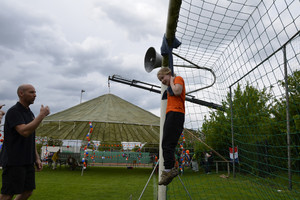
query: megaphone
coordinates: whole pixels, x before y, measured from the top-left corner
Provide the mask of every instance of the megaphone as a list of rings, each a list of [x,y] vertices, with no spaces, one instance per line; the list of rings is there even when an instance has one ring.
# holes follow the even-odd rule
[[[148,73],[152,71],[152,70],[156,68],[161,67],[162,63],[162,56],[156,52],[154,48],[152,47],[151,47],[147,50],[144,60],[144,65],[145,69]]]

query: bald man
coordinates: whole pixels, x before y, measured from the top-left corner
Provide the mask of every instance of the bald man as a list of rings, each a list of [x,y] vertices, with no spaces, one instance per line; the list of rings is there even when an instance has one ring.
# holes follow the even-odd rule
[[[3,147],[0,158],[3,167],[2,180],[2,184],[0,200],[11,200],[15,194],[16,195],[15,200],[25,200],[29,198],[35,188],[35,169],[34,165],[36,165],[37,171],[42,170],[42,164],[36,149],[35,138],[35,130],[42,121],[50,112],[49,107],[41,105],[40,112],[36,119],[29,106],[34,103],[36,96],[36,90],[31,84],[23,84],[18,87],[17,94],[19,98],[18,102],[8,110],[5,116],[4,133],[4,140]]]

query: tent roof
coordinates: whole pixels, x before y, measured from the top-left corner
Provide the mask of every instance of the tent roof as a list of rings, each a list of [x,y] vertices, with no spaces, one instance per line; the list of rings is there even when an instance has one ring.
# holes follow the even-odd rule
[[[46,117],[36,131],[38,136],[45,136],[60,139],[75,139],[84,140],[89,130],[89,122],[92,122],[93,130],[90,136],[91,140],[108,141],[146,142],[155,143],[159,143],[159,130],[160,118],[155,115],[132,104],[112,94],[107,94],[98,97],[65,110]]]

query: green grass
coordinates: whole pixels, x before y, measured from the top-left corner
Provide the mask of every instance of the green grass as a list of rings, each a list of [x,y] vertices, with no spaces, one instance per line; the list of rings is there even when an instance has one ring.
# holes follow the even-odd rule
[[[208,175],[201,173],[195,173],[187,169],[184,174],[181,178],[193,200],[196,199],[204,199],[208,200],[212,199],[233,200],[231,199],[253,200],[260,199],[258,200],[280,199],[280,200],[293,199],[295,200],[300,199],[300,193],[299,176],[294,177],[295,182],[294,183],[293,190],[288,190],[288,185],[286,181],[281,181],[275,178],[271,180],[254,177],[255,176],[237,174],[235,179],[231,176],[227,178],[220,177],[221,173],[218,174],[214,173]],[[188,193],[186,192],[179,179],[177,177],[168,187],[168,199],[189,199]]]
[[[81,170],[71,171],[67,168],[62,167],[54,171],[44,166],[43,172],[36,172],[36,180],[37,188],[34,192],[30,200],[55,200],[59,199],[64,200],[120,200],[132,199],[137,200],[141,193],[152,171],[150,168],[142,168],[128,169],[125,167],[89,167],[81,177]],[[188,169],[181,177],[193,200],[202,199],[210,200],[215,199],[230,200],[241,199],[245,200],[262,199],[300,199],[299,190],[299,177],[294,177],[296,181],[292,191],[289,191],[286,186],[286,182],[283,183],[275,179],[259,179],[256,177],[237,174],[236,178],[231,177],[227,178],[221,178],[220,175],[226,172],[221,172],[218,174],[213,173],[208,176],[202,172],[195,173]],[[167,200],[179,199],[181,200],[190,199],[180,181],[179,178],[175,178],[167,189],[168,193]],[[155,200],[157,195],[157,176],[155,175],[150,182],[141,200]]]
[[[89,167],[86,171],[85,170],[82,177],[80,170],[71,171],[67,168],[62,167],[55,170],[49,169],[47,166],[42,171],[36,173],[36,185],[37,187],[30,200],[84,200],[96,200],[100,199],[106,200],[129,199],[130,195],[138,198],[152,171],[152,169],[146,168],[127,169],[126,167]],[[153,200],[153,182],[150,182],[143,199],[149,199]]]

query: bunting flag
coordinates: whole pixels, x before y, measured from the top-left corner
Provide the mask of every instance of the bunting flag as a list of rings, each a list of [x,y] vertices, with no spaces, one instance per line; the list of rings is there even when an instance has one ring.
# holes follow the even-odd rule
[[[190,154],[189,150],[184,148],[184,146],[186,146],[185,138],[184,133],[181,134],[182,140],[181,144],[180,142],[179,144],[180,148],[179,153],[180,151],[180,160],[179,160],[180,162],[178,163],[179,167],[181,173],[183,173],[185,165],[186,166],[190,166],[190,157],[189,153]]]
[[[90,135],[93,131],[93,127],[91,122],[89,122],[89,127],[90,127],[89,131],[86,136],[87,141],[88,139],[88,144],[84,147],[84,151],[85,151],[83,159],[82,157],[82,162],[84,166],[83,169],[86,169],[87,165],[86,161],[89,156],[89,154],[87,148],[89,145],[90,147]]]
[[[45,150],[45,154],[44,156],[47,160],[48,158],[49,153],[48,150],[48,144],[47,143]]]
[[[239,162],[238,159],[238,147],[235,147],[234,150],[234,156],[233,153],[233,148],[231,147],[229,147],[230,155],[231,162],[233,159],[233,155],[235,159],[235,162],[239,163],[237,162]]]
[[[0,131],[0,144],[1,142],[0,147],[0,151],[2,149],[4,138],[4,131],[2,135],[1,132],[3,131]]]

